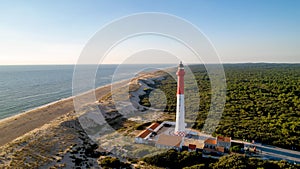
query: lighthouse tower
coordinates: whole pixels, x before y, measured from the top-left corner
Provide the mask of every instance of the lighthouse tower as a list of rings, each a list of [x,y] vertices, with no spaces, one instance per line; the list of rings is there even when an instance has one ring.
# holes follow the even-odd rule
[[[176,115],[176,119],[175,132],[174,130],[175,135],[181,136],[185,136],[185,113],[184,96],[184,77],[185,73],[183,64],[180,62],[177,73],[176,73],[178,78],[177,87],[177,100]]]

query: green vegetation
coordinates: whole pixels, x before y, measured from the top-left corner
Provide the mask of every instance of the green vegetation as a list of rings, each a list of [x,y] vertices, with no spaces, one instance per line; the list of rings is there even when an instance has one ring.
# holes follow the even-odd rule
[[[206,158],[202,158],[202,154],[201,153],[182,151],[184,152],[179,152],[175,150],[170,150],[166,152],[158,155],[156,155],[151,157],[147,157],[142,160],[152,165],[165,168],[166,167],[173,169],[179,168],[190,169],[239,169],[258,168],[265,169],[263,168],[282,169],[296,169],[300,167],[300,165],[294,165],[289,163],[285,161],[272,161],[262,160],[254,158],[250,158],[239,155],[230,155],[221,157],[219,160]]]
[[[243,156],[237,155],[231,155],[227,156],[224,156],[219,159],[219,161],[210,165],[210,168],[217,169],[240,169],[257,168],[262,169],[266,168],[266,169],[270,168],[275,169],[296,169],[300,167],[299,165],[294,165],[289,163],[285,161],[276,161],[262,160],[254,158],[248,158]]]
[[[217,128],[216,133],[233,137],[233,138],[253,140],[267,144],[269,144],[286,148],[296,148],[300,150],[300,94],[300,65],[286,65],[266,64],[253,65],[251,64],[238,67],[230,66],[225,67],[227,82],[227,98],[222,120]]]
[[[218,134],[231,137],[235,139],[242,139],[253,140],[260,142],[285,148],[300,150],[300,70],[300,64],[234,64],[232,65],[224,65],[225,72],[226,76],[227,86],[226,102],[222,118],[214,134]],[[185,81],[185,95],[186,109],[197,113],[197,118],[191,116],[187,113],[187,120],[193,128],[201,130],[203,126],[211,105],[210,104],[211,95],[210,90],[210,81],[204,66],[202,65],[193,65],[189,67],[192,71],[196,79],[199,90],[192,86],[193,79],[188,76]],[[174,114],[176,110],[176,81],[173,77],[169,75],[161,82],[157,83],[156,88],[164,92],[167,99],[167,105],[164,111],[170,114]],[[141,104],[148,105],[147,94],[142,97]],[[200,103],[199,107],[195,107],[196,97],[200,97]]]
[[[99,160],[100,162],[101,167],[105,169],[116,168],[131,168],[130,165],[131,164],[124,163],[122,162],[118,159],[114,157],[112,157],[108,156],[104,158]]]
[[[176,150],[171,149],[164,153],[159,154],[151,157],[147,157],[142,160],[152,165],[159,166],[159,167],[178,168],[182,168],[184,167],[191,166],[199,164],[204,164],[205,162],[206,166],[210,165],[208,164],[217,160],[209,159],[203,159],[201,153],[192,152],[182,151],[184,152],[179,152]]]

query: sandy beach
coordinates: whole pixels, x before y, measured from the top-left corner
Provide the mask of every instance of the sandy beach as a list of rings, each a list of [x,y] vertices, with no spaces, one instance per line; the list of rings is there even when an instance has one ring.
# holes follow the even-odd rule
[[[73,97],[69,97],[69,98],[54,102],[20,114],[0,120],[0,146],[1,146],[23,135],[36,128],[38,128],[60,116],[74,111]],[[106,86],[100,87],[95,90],[95,94],[97,99],[99,99],[109,93],[111,88],[111,84]]]
[[[59,117],[68,113],[71,113],[75,111],[73,100],[74,100],[74,96],[68,98],[50,103],[17,115],[0,120],[0,147],[27,133],[46,124]],[[130,80],[124,80],[108,85],[100,87],[95,90],[95,95],[97,100],[100,100],[104,96],[108,94],[111,90],[112,85],[116,88],[120,88],[122,86],[130,84]],[[143,78],[158,77],[164,73],[153,72],[149,73],[143,74],[135,79]],[[81,94],[79,98],[84,100],[86,95],[88,97],[94,91],[88,91],[88,92]]]
[[[88,91],[77,96],[73,96],[68,98],[47,104],[21,114],[0,120],[0,168],[75,168],[79,160],[82,168],[99,168],[99,159],[101,154],[105,153],[105,149],[98,147],[98,143],[91,139],[86,131],[80,124],[78,117],[90,112],[89,106],[94,105],[101,106],[104,111],[115,109],[113,105],[113,101],[110,94],[111,92],[117,95],[121,91],[121,96],[123,93],[126,99],[129,96],[134,97],[131,103],[138,105],[138,98],[144,89],[150,87],[143,83],[147,81],[152,84],[154,80],[162,79],[163,72],[154,72],[140,75],[134,78],[121,81],[97,88],[96,90]],[[114,118],[115,113],[108,111],[103,115],[109,118]],[[95,94],[97,103],[95,103],[95,97],[90,94]],[[83,109],[78,110],[78,106]],[[130,125],[133,123],[129,123],[125,125]],[[129,92],[124,88],[128,88]]]

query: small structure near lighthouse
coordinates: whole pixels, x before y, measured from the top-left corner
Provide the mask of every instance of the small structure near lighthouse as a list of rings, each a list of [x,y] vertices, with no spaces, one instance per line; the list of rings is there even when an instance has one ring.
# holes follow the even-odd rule
[[[180,136],[184,136],[186,135],[185,126],[185,112],[184,93],[184,77],[185,73],[183,64],[180,62],[178,69],[176,74],[178,78],[177,85],[177,100],[176,115],[176,119],[175,132],[174,130],[175,135]]]

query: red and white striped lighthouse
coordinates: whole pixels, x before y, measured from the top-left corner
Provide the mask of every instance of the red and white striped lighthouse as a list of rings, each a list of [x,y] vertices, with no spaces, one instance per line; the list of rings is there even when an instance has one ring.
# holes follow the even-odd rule
[[[180,62],[177,73],[176,73],[178,78],[177,87],[177,99],[176,116],[176,121],[175,130],[175,134],[179,136],[185,136],[185,113],[184,96],[184,77],[185,73],[183,64]]]

